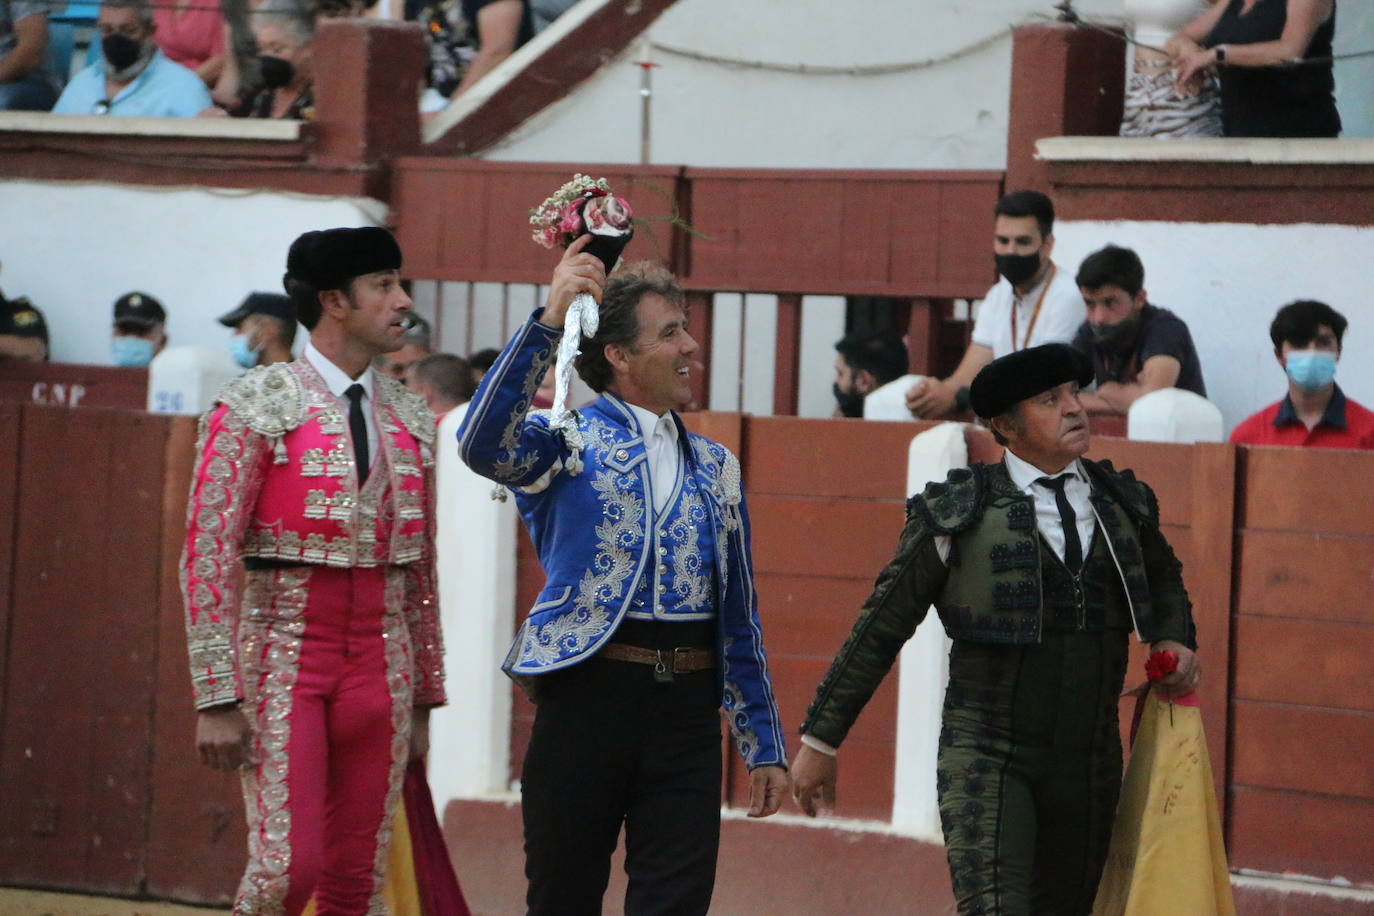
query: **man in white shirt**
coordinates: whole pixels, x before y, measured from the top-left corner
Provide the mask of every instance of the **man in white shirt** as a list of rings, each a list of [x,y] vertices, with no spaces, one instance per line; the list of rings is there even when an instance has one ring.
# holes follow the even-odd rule
[[[373,912],[381,898],[381,873],[405,767],[426,754],[430,709],[446,702],[432,542],[434,419],[419,398],[369,367],[373,356],[397,348],[411,303],[400,283],[401,252],[390,232],[372,226],[305,233],[289,249],[285,286],[310,339],[300,360],[256,367],[224,388],[202,422],[181,573],[200,757],[213,768],[242,771],[248,830],[248,860],[234,912],[299,914],[312,899],[320,915]]]
[[[460,456],[473,470],[511,489],[548,578],[513,643],[503,669],[530,691],[538,706],[521,777],[529,916],[600,916],[611,858],[623,825],[626,838],[626,914],[705,915],[711,902],[719,841],[722,707],[750,777],[750,817],[776,813],[787,788],[785,742],[767,670],[750,559],[748,518],[737,459],[722,445],[687,431],[675,413],[692,401],[690,377],[698,345],[688,332],[684,293],[669,272],[648,264],[629,265],[607,281],[600,259],[582,251],[590,235],[569,246],[552,279],[547,305],[523,324],[484,377],[459,430]],[[571,299],[583,291],[601,301],[597,334],[582,343],[576,371],[601,397],[576,413],[576,435],[551,426],[547,410],[529,410],[540,380],[551,365]]]
[[[952,885],[960,916],[1088,916],[1105,860],[1123,771],[1116,707],[1125,674],[1129,633],[1177,657],[1177,670],[1161,683],[1172,696],[1190,692],[1198,682],[1195,630],[1179,564],[1161,531],[1154,493],[1129,472],[1083,458],[1089,443],[1087,417],[1077,393],[1093,376],[1088,359],[1066,344],[1026,349],[989,363],[972,381],[971,406],[1007,448],[1003,462],[958,469],[911,500],[895,556],[883,572],[808,710],[793,771],[795,797],[808,815],[834,805],[839,745],[932,603],[952,640],[936,782]]]
[[[995,206],[994,257],[1000,280],[989,291],[978,310],[971,341],[956,371],[947,379],[924,378],[907,391],[907,407],[916,418],[933,419],[968,410],[968,386],[984,365],[1013,352],[1053,342],[1071,343],[1085,316],[1085,307],[1072,275],[1058,269],[1052,260],[1054,212],[1052,201],[1045,195],[1028,189],[1004,195]]]

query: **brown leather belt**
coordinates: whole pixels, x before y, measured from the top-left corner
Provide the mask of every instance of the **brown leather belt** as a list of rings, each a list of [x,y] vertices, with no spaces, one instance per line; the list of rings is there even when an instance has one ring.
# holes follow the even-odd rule
[[[714,650],[682,647],[669,650],[657,650],[617,643],[608,643],[597,654],[606,659],[653,665],[657,673],[685,674],[715,668]]]

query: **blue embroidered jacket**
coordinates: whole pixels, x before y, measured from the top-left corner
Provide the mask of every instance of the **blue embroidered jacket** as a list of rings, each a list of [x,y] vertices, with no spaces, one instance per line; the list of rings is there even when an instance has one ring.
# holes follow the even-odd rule
[[[539,675],[585,661],[610,640],[625,616],[674,620],[716,619],[721,697],[736,745],[747,766],[786,765],[785,743],[766,665],[751,564],[748,513],[743,497],[738,460],[724,446],[686,431],[676,416],[683,453],[681,478],[662,516],[654,518],[645,441],[634,415],[625,403],[609,392],[577,414],[583,468],[575,475],[566,468],[571,453],[561,433],[550,429],[547,412],[528,410],[542,375],[553,361],[561,331],[539,323],[540,310],[523,325],[486,374],[458,432],[461,457],[474,471],[511,489],[548,578],[515,639],[502,669],[514,677]]]

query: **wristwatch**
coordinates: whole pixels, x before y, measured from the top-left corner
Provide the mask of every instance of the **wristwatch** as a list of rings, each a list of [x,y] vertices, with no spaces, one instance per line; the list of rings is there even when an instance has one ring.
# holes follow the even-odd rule
[[[1219,65],[1226,62],[1227,45],[1223,44],[1219,44],[1214,47],[1215,62]]]

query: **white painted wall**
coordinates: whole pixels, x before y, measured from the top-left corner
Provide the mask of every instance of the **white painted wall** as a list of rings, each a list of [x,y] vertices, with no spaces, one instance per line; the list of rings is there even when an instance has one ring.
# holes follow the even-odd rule
[[[1053,0],[920,0],[872,0],[858,5],[827,0],[680,0],[647,31],[653,44],[731,61],[846,68],[915,63],[961,55],[930,66],[887,74],[828,74],[781,72],[654,51],[651,161],[710,167],[994,169],[1004,168],[1010,85],[1011,41],[1009,35],[981,44],[1015,25],[1054,15]],[[525,161],[639,162],[640,149],[640,43],[617,56],[568,97],[538,115],[484,155],[492,159]],[[1374,136],[1374,57],[1337,64],[1338,100],[1349,136]],[[1348,0],[1338,7],[1337,53],[1374,49],[1374,3]],[[1121,0],[1077,0],[1078,11],[1095,19],[1121,21]]]
[[[1374,263],[1374,228],[1321,225],[1267,226],[1198,223],[1061,221],[1055,225],[1055,261],[1072,272],[1086,255],[1110,242],[1132,248],[1140,255],[1146,270],[1146,287],[1152,302],[1172,310],[1187,322],[1199,352],[1209,399],[1221,409],[1227,433],[1246,416],[1284,396],[1286,377],[1274,359],[1267,329],[1277,309],[1295,299],[1310,298],[1326,302],[1349,319],[1337,381],[1348,395],[1366,405],[1374,404],[1374,363],[1365,357],[1374,345],[1374,301],[1370,297],[1370,265]]]
[[[231,333],[214,319],[234,307],[252,290],[280,291],[287,251],[293,239],[306,230],[377,224],[387,209],[376,201],[263,191],[147,187],[76,182],[0,181],[0,286],[8,296],[28,296],[47,316],[53,361],[108,365],[113,300],[134,289],[152,294],[166,306],[171,344],[224,348]]]

